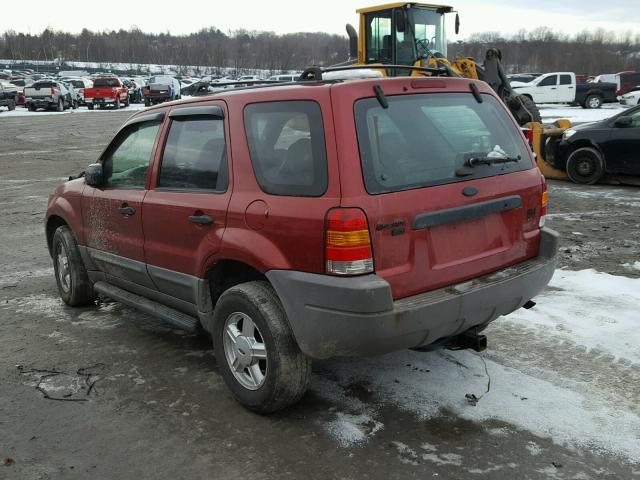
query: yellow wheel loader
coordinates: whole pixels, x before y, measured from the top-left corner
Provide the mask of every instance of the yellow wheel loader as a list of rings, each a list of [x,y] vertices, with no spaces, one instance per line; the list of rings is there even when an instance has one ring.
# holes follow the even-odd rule
[[[542,172],[552,178],[566,178],[566,174],[551,167],[544,159],[546,141],[555,141],[570,124],[566,121],[547,129],[542,126],[540,113],[536,105],[530,98],[515,93],[501,65],[501,52],[497,49],[488,49],[483,65],[479,65],[472,57],[458,57],[453,61],[447,60],[447,38],[445,28],[445,15],[455,13],[455,33],[459,33],[460,19],[452,6],[401,2],[359,9],[359,35],[353,26],[346,25],[350,43],[350,60],[340,65],[370,65],[372,69],[378,67],[388,76],[413,75],[426,75],[423,71],[397,68],[384,68],[384,66],[411,66],[446,70],[449,75],[485,81],[495,90],[521,126],[529,129],[528,136]]]

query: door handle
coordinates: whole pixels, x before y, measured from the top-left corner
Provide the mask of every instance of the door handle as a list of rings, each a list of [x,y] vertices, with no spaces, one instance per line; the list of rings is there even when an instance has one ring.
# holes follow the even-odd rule
[[[556,87],[552,87],[551,90],[556,90],[557,88]]]
[[[135,214],[135,209],[132,207],[128,206],[124,206],[119,208],[118,207],[118,212],[123,215],[130,216]]]
[[[188,217],[189,221],[190,222],[194,224],[201,225],[208,225],[213,224],[213,218],[207,215],[194,215]]]

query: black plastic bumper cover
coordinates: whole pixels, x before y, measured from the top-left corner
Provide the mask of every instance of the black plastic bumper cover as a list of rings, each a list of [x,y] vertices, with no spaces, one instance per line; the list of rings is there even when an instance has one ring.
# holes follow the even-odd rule
[[[539,256],[496,272],[455,285],[393,301],[389,284],[378,275],[345,278],[294,271],[274,270],[267,272],[267,276],[281,299],[299,347],[308,356],[319,359],[347,356],[371,356],[409,348],[422,347],[463,332],[475,326],[483,325],[520,308],[544,289],[554,274],[559,235],[551,229],[542,229]]]

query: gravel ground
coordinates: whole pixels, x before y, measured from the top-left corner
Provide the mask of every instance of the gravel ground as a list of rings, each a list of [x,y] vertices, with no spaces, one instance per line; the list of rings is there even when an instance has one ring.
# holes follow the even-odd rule
[[[123,112],[4,118],[0,120],[0,245],[0,433],[0,478],[33,479],[142,479],[189,478],[324,479],[328,478],[567,479],[640,479],[640,420],[640,366],[510,318],[497,321],[488,329],[489,349],[482,357],[469,352],[399,353],[375,359],[337,360],[316,363],[310,391],[299,405],[270,417],[252,415],[233,401],[218,372],[208,339],[178,332],[149,317],[112,302],[100,302],[95,308],[67,309],[58,298],[43,234],[42,222],[48,195],[55,185],[93,161],[128,114]],[[572,271],[590,269],[630,278],[640,278],[640,191],[634,187],[601,186],[580,187],[564,182],[551,182],[548,225],[562,233],[560,266]],[[464,402],[464,391],[474,391],[479,397],[487,387],[487,373],[492,378],[491,392],[474,407]]]

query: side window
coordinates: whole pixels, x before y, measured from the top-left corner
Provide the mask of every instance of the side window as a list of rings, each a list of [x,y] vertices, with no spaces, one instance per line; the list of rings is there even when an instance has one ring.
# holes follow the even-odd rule
[[[161,122],[156,121],[135,124],[131,126],[122,133],[108,152],[103,161],[103,169],[106,188],[113,188],[140,189],[144,188],[152,152]]]
[[[631,115],[632,121],[632,127],[640,127],[640,111],[638,111]]]
[[[171,124],[162,159],[158,187],[163,188],[183,190],[198,190],[223,192],[227,190],[228,182],[226,152],[223,119],[203,116],[192,116],[173,119]]]
[[[377,12],[373,14],[367,14],[365,18],[365,25],[367,30],[366,63],[376,63],[378,62],[390,64],[392,60],[392,42],[391,19],[391,11]]]
[[[245,108],[244,119],[246,134],[253,168],[258,182],[263,191],[270,194],[292,196],[322,196],[327,189],[327,166],[325,140],[321,110],[318,104],[312,101],[287,101],[251,104]]]
[[[572,79],[570,75],[561,75],[560,78],[560,85],[571,85],[572,83]]]
[[[541,87],[546,86],[553,86],[557,85],[557,75],[552,75],[548,77],[547,77],[541,81],[541,82],[537,85]]]

